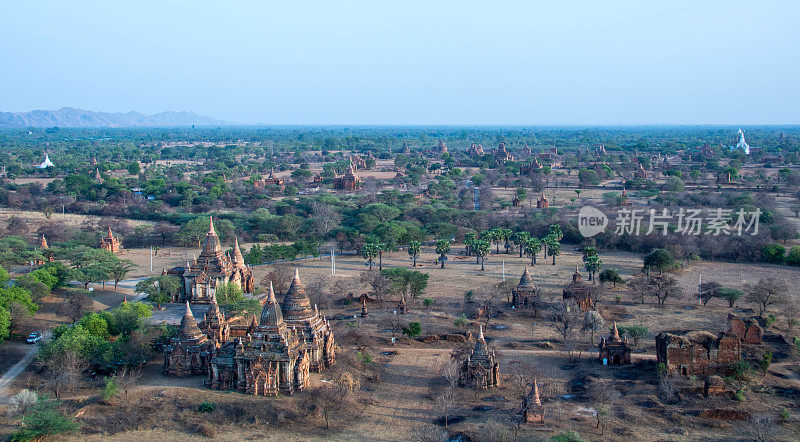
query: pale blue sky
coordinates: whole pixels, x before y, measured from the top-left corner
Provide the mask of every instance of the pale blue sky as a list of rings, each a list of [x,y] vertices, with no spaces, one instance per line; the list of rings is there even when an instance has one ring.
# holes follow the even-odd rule
[[[153,113],[168,110],[188,110],[240,123],[441,124],[599,124],[800,123],[800,3],[796,1],[677,0],[661,1],[362,1],[62,1],[11,0],[0,2],[0,111],[22,111],[70,106],[93,110]]]

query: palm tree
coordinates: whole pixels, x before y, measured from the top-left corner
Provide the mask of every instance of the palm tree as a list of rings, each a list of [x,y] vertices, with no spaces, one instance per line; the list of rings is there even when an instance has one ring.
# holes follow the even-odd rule
[[[513,240],[515,245],[519,248],[519,257],[521,258],[524,252],[525,246],[530,238],[530,233],[522,231],[524,232],[517,232],[514,236]]]
[[[445,239],[441,239],[437,241],[436,246],[435,252],[439,255],[439,260],[441,263],[441,268],[443,269],[446,258],[446,254],[450,252],[450,242]]]
[[[413,259],[413,267],[416,267],[416,261],[420,254],[421,243],[418,241],[410,241],[408,248],[408,252],[409,256]]]
[[[361,254],[364,259],[368,260],[370,272],[373,267],[373,261],[376,256],[378,256],[379,250],[379,246],[375,243],[366,243],[362,248]]]
[[[561,245],[558,238],[554,234],[549,234],[546,238],[545,243],[546,241],[548,247],[547,252],[548,255],[553,257],[552,265],[555,265],[556,258],[560,253]]]
[[[475,246],[475,250],[476,256],[480,261],[481,265],[481,271],[485,271],[485,260],[490,251],[491,244],[488,241],[482,240],[476,242]]]
[[[514,232],[511,229],[505,228],[501,229],[500,230],[500,236],[502,241],[504,241],[505,253],[508,254],[509,252],[510,245],[510,241],[513,237]]]
[[[585,248],[582,260],[583,260],[585,268],[589,273],[589,279],[590,281],[594,280],[594,274],[601,268],[602,262],[600,259],[599,254],[596,247],[589,247]]]
[[[535,265],[536,263],[537,254],[542,250],[542,241],[538,238],[529,238],[525,245],[525,253],[531,257],[531,265]]]
[[[472,252],[472,246],[476,240],[478,235],[474,232],[469,232],[465,234],[465,244],[466,252],[467,256],[471,256]]]

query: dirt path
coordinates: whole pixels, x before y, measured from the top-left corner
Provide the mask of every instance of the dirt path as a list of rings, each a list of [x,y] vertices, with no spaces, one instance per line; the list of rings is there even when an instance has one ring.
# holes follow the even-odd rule
[[[785,379],[791,383],[794,387],[800,389],[800,375],[796,371],[791,368],[795,366],[795,362],[783,362],[781,363],[771,364],[768,371],[777,376]]]
[[[0,379],[0,404],[7,404],[10,396],[6,388],[22,373],[38,352],[39,346],[37,345],[33,345],[19,362],[10,368]]]

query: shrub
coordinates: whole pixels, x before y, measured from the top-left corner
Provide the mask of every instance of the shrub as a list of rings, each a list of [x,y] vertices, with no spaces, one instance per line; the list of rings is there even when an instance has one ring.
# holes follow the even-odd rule
[[[212,438],[216,436],[216,431],[214,425],[208,422],[202,422],[198,429],[199,434],[205,437]]]
[[[11,396],[8,412],[13,415],[24,414],[37,404],[38,400],[37,392],[26,389],[24,389],[12,397]]]
[[[116,381],[115,377],[106,377],[104,383],[102,394],[101,394],[103,401],[107,401],[117,395],[119,391],[119,387]]]
[[[785,247],[777,243],[773,243],[763,247],[762,252],[765,261],[769,263],[774,263],[779,264],[784,262],[785,258],[786,251]]]
[[[733,395],[734,399],[740,402],[745,402],[746,398],[744,389],[743,388],[739,390]]]
[[[408,326],[403,328],[403,334],[408,336],[410,338],[420,335],[422,330],[420,322],[409,322]]]
[[[656,270],[669,270],[675,266],[675,262],[670,252],[664,249],[656,249],[644,257],[644,268],[650,268]]]
[[[730,367],[732,372],[732,376],[731,377],[737,380],[742,380],[751,372],[751,367],[749,363],[741,360],[734,363],[732,363]]]
[[[786,410],[785,408],[781,410],[780,414],[781,420],[786,421],[788,421],[790,418],[790,413],[787,408]]]
[[[73,419],[62,414],[59,410],[59,403],[42,395],[34,407],[29,412],[25,414],[22,420],[23,426],[18,432],[12,434],[9,440],[14,441],[22,441],[37,440],[48,436],[72,432],[78,428],[78,424]]]
[[[201,413],[209,413],[213,412],[216,408],[216,403],[212,402],[204,401],[198,407],[198,411]]]
[[[572,430],[564,431],[555,436],[550,439],[552,442],[582,442],[584,441],[577,432]]]
[[[772,352],[766,352],[762,357],[762,358],[759,362],[759,366],[760,366],[762,370],[766,372],[769,368],[771,364],[772,358]]]

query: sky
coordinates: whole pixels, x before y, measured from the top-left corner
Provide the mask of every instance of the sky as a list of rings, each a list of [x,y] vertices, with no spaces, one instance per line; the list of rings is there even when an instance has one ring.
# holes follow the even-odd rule
[[[96,111],[153,113],[186,110],[241,124],[432,124],[476,125],[774,124],[800,124],[800,5],[798,1],[679,0],[659,1],[468,1],[375,1],[79,1],[11,0],[0,2],[0,111],[16,112],[67,106]]]

